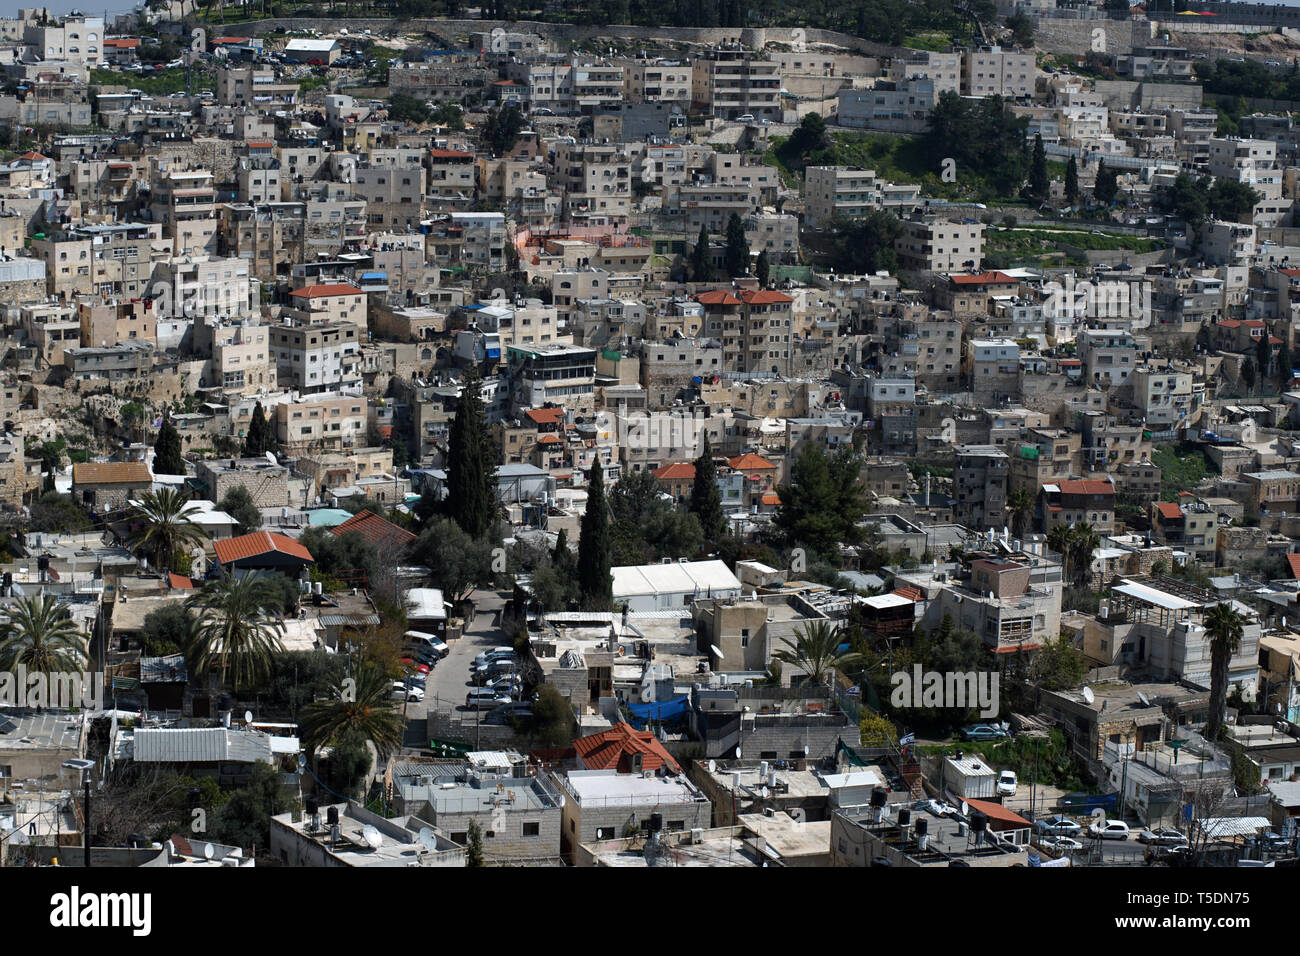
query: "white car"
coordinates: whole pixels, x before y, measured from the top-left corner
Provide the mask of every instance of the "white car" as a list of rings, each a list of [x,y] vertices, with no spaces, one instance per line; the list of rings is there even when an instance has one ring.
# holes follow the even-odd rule
[[[418,702],[424,700],[424,691],[417,687],[407,687],[402,681],[392,681],[392,696],[394,700],[407,700],[413,702]]]
[[[1040,846],[1047,849],[1051,849],[1064,852],[1083,849],[1083,844],[1079,841],[1070,837],[1064,836],[1044,836],[1038,840]]]
[[[1088,833],[1095,838],[1102,839],[1128,840],[1130,833],[1128,825],[1120,820],[1100,820],[1090,825]]]
[[[999,773],[997,784],[997,793],[1002,796],[1014,796],[1017,791],[1017,779],[1014,771],[1004,770]]]

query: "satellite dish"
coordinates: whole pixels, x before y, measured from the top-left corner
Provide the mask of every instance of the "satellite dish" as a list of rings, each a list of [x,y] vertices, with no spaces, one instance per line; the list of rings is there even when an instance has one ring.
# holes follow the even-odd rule
[[[717,658],[720,661],[724,659],[724,655],[720,648],[715,644],[711,644],[710,648],[713,653]]]
[[[967,802],[963,801],[961,805],[961,811],[963,816],[969,815],[969,808]]]
[[[251,724],[253,720],[253,713],[249,710],[244,711],[244,724]]]
[[[383,846],[384,842],[383,836],[377,829],[370,825],[366,825],[363,829],[362,833],[364,841],[373,849],[378,849]]]
[[[1150,702],[1144,693],[1138,692],[1138,696],[1143,706],[1151,706]]]
[[[437,847],[436,835],[432,829],[426,827],[419,830],[418,839],[422,847],[428,850],[435,850]]]
[[[278,461],[274,453],[269,450],[265,452],[265,456],[269,462],[273,465],[278,465]]]
[[[10,834],[9,839],[10,844],[16,846],[24,846],[30,843],[27,833],[20,829]]]
[[[210,860],[214,857],[214,851],[212,845],[209,843],[204,845],[204,849],[203,852],[205,859]]]
[[[299,753],[297,759],[297,765],[299,772],[304,771],[306,767],[306,759],[304,754]]]
[[[716,772],[716,761],[711,758],[708,762],[708,769],[711,774]]]
[[[741,748],[738,744],[734,750],[734,754],[736,759],[740,759],[742,755]]]
[[[1085,686],[1082,690],[1082,696],[1086,703],[1091,706],[1095,701],[1095,696],[1090,687]]]

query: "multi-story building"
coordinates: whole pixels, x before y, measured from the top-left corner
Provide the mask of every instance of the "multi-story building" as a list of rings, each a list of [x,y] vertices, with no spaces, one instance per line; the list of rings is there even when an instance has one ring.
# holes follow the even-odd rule
[[[805,203],[808,222],[813,225],[822,224],[836,216],[859,217],[870,211],[886,208],[909,208],[917,202],[921,188],[914,184],[895,184],[878,178],[875,171],[856,167],[834,166],[811,166],[806,169]]]
[[[363,330],[348,321],[339,323],[291,324],[275,326],[270,329],[270,348],[274,357],[280,386],[295,389],[303,393],[316,393],[358,386],[361,380],[360,351]]]
[[[771,290],[749,291],[715,290],[698,295],[696,299],[705,308],[703,334],[722,343],[725,371],[788,373],[791,359],[793,313],[793,297]]]
[[[554,343],[528,346],[519,344],[506,349],[513,406],[519,410],[543,406],[548,402],[556,402],[580,415],[594,409],[595,349]]]
[[[953,512],[955,522],[979,530],[1004,527],[1006,516],[1007,482],[1010,460],[1002,450],[992,445],[962,445],[955,448],[956,462],[954,473],[954,499]]]
[[[972,388],[978,402],[985,404],[998,404],[1019,394],[1020,352],[1018,344],[1012,339],[989,339],[977,338],[970,341]]]
[[[363,395],[344,392],[315,394],[292,401],[275,405],[275,424],[277,440],[283,452],[290,455],[323,450],[338,450],[364,444],[368,433],[368,401]]]
[[[1115,486],[1110,480],[1096,479],[1073,480],[1068,479],[1042,485],[1042,524],[1045,532],[1058,525],[1072,526],[1088,522],[1099,534],[1111,534],[1115,529]]]
[[[780,95],[782,81],[780,63],[760,57],[733,41],[708,50],[693,62],[692,104],[710,115],[732,120],[745,116],[761,119],[781,119]]]
[[[1033,95],[1035,89],[1037,72],[1035,54],[1031,51],[1007,50],[994,46],[986,48],[967,50],[963,57],[962,94],[976,97],[997,96],[1015,98]]]
[[[684,112],[691,102],[693,77],[693,71],[689,62],[667,60],[629,59],[619,61],[623,69],[624,87],[624,98],[629,103],[649,103],[658,102],[679,104]]]
[[[980,269],[983,258],[984,227],[983,223],[951,219],[905,219],[902,223],[902,233],[895,244],[900,269],[919,272],[950,272]]]

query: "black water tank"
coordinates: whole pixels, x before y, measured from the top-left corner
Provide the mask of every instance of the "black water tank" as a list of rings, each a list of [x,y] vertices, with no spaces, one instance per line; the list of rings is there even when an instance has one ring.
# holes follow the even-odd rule
[[[907,808],[901,808],[898,813],[898,825],[901,827],[907,827],[911,821],[911,811]]]
[[[988,818],[986,814],[978,811],[971,815],[970,826],[972,832],[978,834],[987,830],[988,822]]]
[[[888,802],[888,795],[886,790],[879,788],[874,788],[871,795],[870,802],[870,806],[878,809],[886,807]]]
[[[662,831],[663,827],[663,817],[661,813],[655,812],[650,815],[648,824],[650,832],[656,833]]]
[[[339,812],[337,806],[331,806],[327,808],[327,824],[330,826],[334,826],[338,824],[339,820]]]
[[[306,797],[304,802],[306,811],[308,814],[313,816],[319,812],[319,801],[314,795]]]
[[[928,832],[928,818],[919,815],[914,826],[914,832],[917,837],[925,836]]]

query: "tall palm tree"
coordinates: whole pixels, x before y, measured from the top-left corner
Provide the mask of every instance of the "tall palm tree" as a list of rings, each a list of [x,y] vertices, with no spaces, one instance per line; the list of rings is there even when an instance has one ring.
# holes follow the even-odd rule
[[[130,517],[140,525],[131,535],[129,542],[133,550],[143,550],[149,554],[156,567],[169,572],[179,550],[189,545],[201,544],[209,538],[201,527],[190,520],[184,509],[189,499],[182,492],[172,489],[164,489],[156,492],[146,492],[131,510]]]
[[[1047,535],[1047,544],[1050,550],[1061,556],[1063,565],[1063,578],[1067,581],[1071,580],[1070,575],[1070,568],[1071,546],[1074,533],[1072,528],[1062,523],[1049,528]]]
[[[0,627],[0,665],[12,671],[20,665],[33,672],[76,672],[84,669],[88,656],[85,637],[79,632],[66,606],[61,604],[51,595],[43,594],[23,598],[7,609],[9,620]]]
[[[773,659],[799,667],[814,684],[825,684],[828,672],[861,663],[864,655],[854,652],[841,653],[838,648],[846,641],[841,628],[826,621],[813,621],[804,625],[801,631],[796,632],[795,639],[783,638],[781,642],[787,646],[773,653]]]
[[[1071,562],[1076,578],[1077,585],[1083,587],[1091,587],[1091,568],[1093,557],[1101,543],[1101,536],[1089,522],[1080,522],[1074,527],[1070,545],[1071,555]]]
[[[1017,538],[1024,538],[1034,506],[1034,498],[1026,489],[1017,489],[1008,497],[1008,508],[1011,512],[1013,532]]]
[[[1211,650],[1211,681],[1209,711],[1206,729],[1206,738],[1212,741],[1217,739],[1223,726],[1226,706],[1229,662],[1231,658],[1238,650],[1244,635],[1245,619],[1227,602],[1217,604],[1205,614],[1204,623]]]
[[[208,672],[215,666],[219,667],[223,686],[229,674],[236,691],[268,673],[272,656],[284,650],[281,637],[286,626],[279,614],[284,597],[260,574],[248,574],[241,577],[227,575],[209,583],[186,602],[186,606],[198,614],[195,638],[191,648],[192,665],[195,671]]]
[[[405,722],[392,698],[391,681],[383,669],[371,663],[361,663],[352,679],[355,685],[345,683],[349,678],[337,678],[328,699],[316,701],[306,706],[302,713],[303,742],[307,749],[314,752],[335,742],[351,733],[355,733],[372,742],[380,754],[392,752],[401,747]]]

